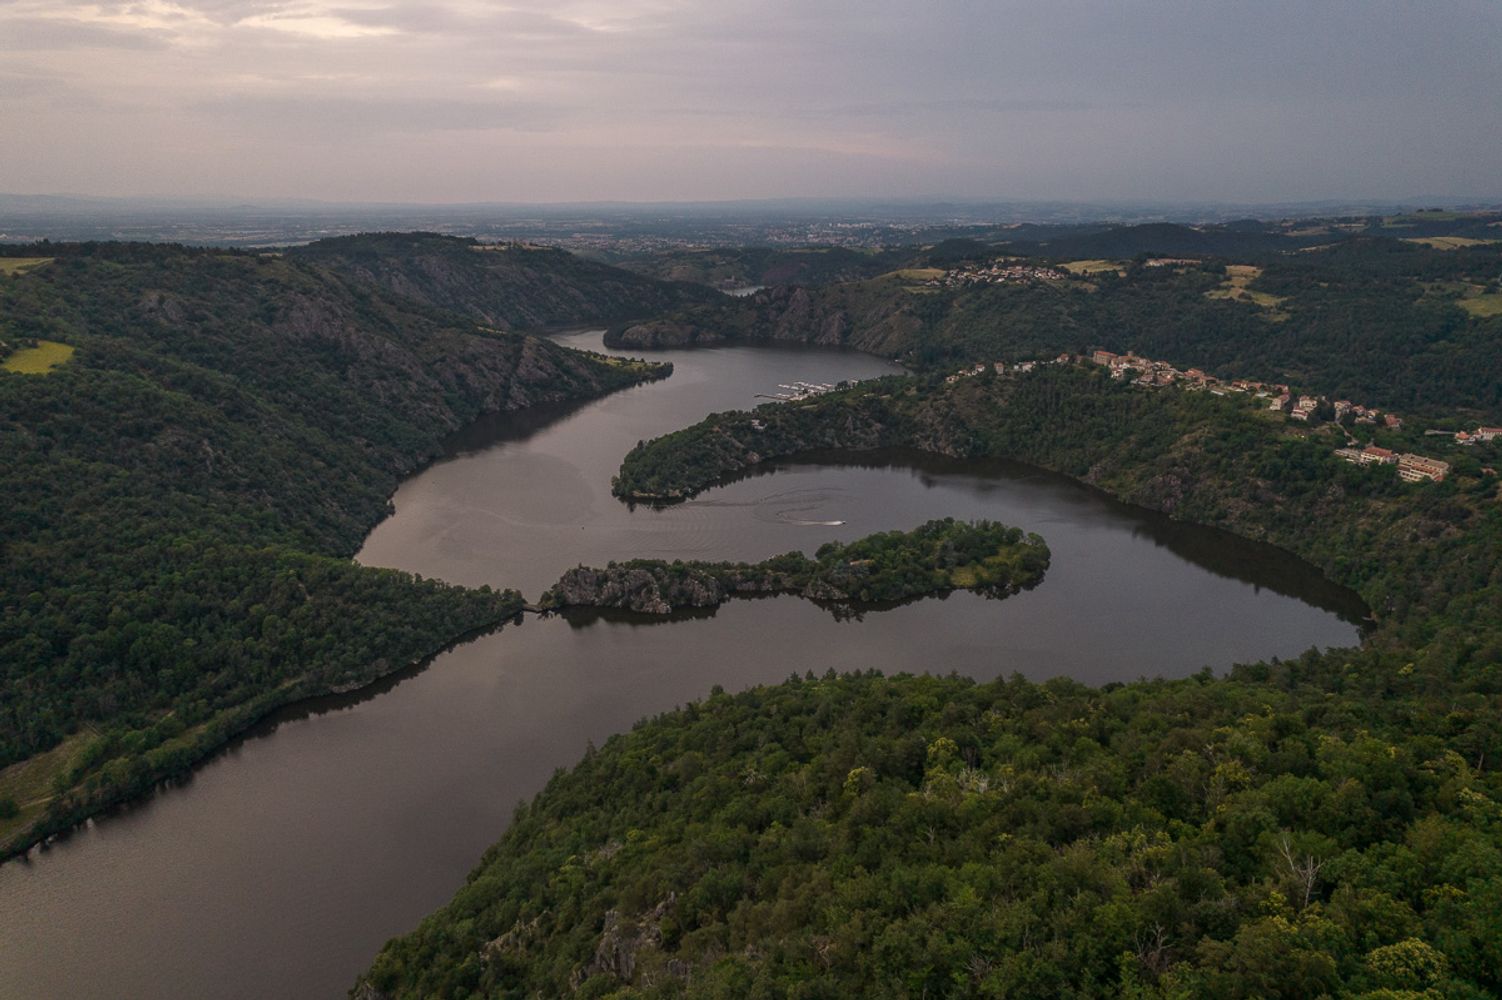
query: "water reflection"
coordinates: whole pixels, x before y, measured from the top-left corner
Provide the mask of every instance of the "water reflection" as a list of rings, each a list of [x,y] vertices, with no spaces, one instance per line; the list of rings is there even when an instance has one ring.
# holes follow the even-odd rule
[[[925,489],[968,493],[980,499],[1002,494],[1005,484],[1030,482],[1078,492],[1077,501],[1084,506],[1097,506],[1114,518],[1131,523],[1132,537],[1149,542],[1218,576],[1300,601],[1336,615],[1349,624],[1364,627],[1370,623],[1370,611],[1357,593],[1330,580],[1316,567],[1281,548],[1214,528],[1177,521],[1166,515],[1125,503],[1063,475],[1006,459],[956,459],[911,449],[892,448],[858,452],[819,450],[758,465],[717,482],[717,489],[798,469],[833,467],[910,472]]]

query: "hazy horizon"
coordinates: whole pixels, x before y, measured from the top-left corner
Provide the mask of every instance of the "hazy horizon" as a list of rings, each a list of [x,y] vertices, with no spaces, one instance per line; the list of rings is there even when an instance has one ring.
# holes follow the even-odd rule
[[[692,0],[517,2],[378,0],[147,0],[83,4],[14,0],[0,9],[1,190],[17,194],[405,205],[667,203],[842,199],[917,201],[1227,204],[1498,199],[1502,136],[1502,5],[1475,0],[1423,6],[1391,0],[1339,5],[1280,0],[1254,5],[1168,0],[1127,6],[1096,0],[1038,4],[766,3],[733,7]]]

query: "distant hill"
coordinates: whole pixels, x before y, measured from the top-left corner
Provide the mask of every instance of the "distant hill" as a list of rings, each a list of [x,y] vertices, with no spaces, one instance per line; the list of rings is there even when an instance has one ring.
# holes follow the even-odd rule
[[[818,285],[871,278],[900,266],[913,256],[913,247],[866,251],[841,247],[812,246],[787,249],[767,247],[722,247],[641,254],[621,258],[618,265],[631,271],[665,280],[696,282],[719,289],[732,289],[755,285],[793,284]]]
[[[1317,242],[1313,239],[1299,240],[1265,226],[1238,224],[1225,226],[1195,227],[1169,223],[1149,223],[1111,228],[1099,232],[1008,244],[1010,249],[1035,255],[1066,258],[1131,258],[1141,255],[1224,257],[1267,254],[1296,249]]]
[[[426,233],[381,233],[328,239],[285,251],[287,258],[328,268],[358,282],[501,329],[532,329],[575,323],[603,323],[645,317],[713,299],[712,292],[694,284],[662,281],[550,247],[481,243],[473,239]]]
[[[634,350],[742,340],[784,340],[863,349],[923,368],[949,369],[975,361],[1018,360],[1095,347],[1140,353],[1186,367],[1201,367],[1225,377],[1270,380],[1386,408],[1446,413],[1469,409],[1493,419],[1502,412],[1502,356],[1494,349],[1502,330],[1502,243],[1437,242],[1438,247],[1383,235],[1314,233],[1306,237],[1331,244],[1303,250],[1266,252],[1288,238],[1271,232],[1202,231],[1175,225],[1157,224],[1100,230],[1026,247],[992,249],[995,257],[1027,249],[1043,267],[1058,261],[1082,261],[1091,267],[1055,280],[1028,278],[951,281],[952,274],[976,267],[977,243],[962,240],[951,263],[913,258],[932,267],[900,269],[878,278],[816,286],[780,286],[610,331],[606,343]],[[1146,255],[1182,258],[1188,263],[1152,266]],[[1242,255],[1224,249],[1243,244],[1254,249]]]

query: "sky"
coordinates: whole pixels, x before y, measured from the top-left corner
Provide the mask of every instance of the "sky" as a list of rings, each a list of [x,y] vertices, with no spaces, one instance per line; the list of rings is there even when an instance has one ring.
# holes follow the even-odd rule
[[[1502,198],[1502,0],[901,0],[519,0],[151,0],[89,3],[0,0],[0,193],[412,202],[664,201],[814,197],[1256,202],[1435,196]]]

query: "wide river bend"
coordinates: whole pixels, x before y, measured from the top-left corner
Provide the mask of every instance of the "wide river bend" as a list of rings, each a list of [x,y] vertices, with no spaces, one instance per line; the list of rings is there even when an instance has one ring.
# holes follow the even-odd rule
[[[983,679],[1019,672],[1037,679],[1064,673],[1091,683],[1188,672],[1357,641],[1361,602],[1288,554],[1126,507],[1060,477],[1008,463],[963,464],[900,454],[782,464],[667,509],[629,508],[610,497],[609,479],[630,446],[721,410],[748,407],[782,383],[873,377],[893,370],[882,360],[847,352],[735,347],[671,353],[673,377],[572,408],[485,420],[455,438],[451,455],[408,480],[395,496],[395,514],[373,531],[358,559],[456,582],[516,587],[533,600],[567,568],[634,556],[754,559],[948,516],[993,518],[1042,533],[1053,551],[1052,567],[1038,589],[1000,602],[960,592],[843,622],[794,597],[731,601],[714,614],[661,623],[627,618],[535,619],[471,641],[370,690],[285,711],[207,763],[188,780],[0,867],[0,998],[11,1000],[145,998],[340,998],[387,937],[407,930],[450,897],[483,852],[504,831],[515,803],[538,792],[552,772],[638,720],[703,696],[717,683],[732,691],[811,669],[957,672]],[[563,343],[601,350],[596,331],[559,336]]]

